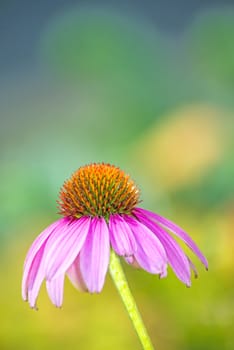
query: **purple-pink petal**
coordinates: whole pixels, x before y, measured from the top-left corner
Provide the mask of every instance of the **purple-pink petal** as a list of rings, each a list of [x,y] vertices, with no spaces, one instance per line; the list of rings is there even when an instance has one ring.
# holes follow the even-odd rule
[[[140,266],[136,260],[134,256],[126,256],[128,257],[124,257],[125,261],[130,265],[135,268],[140,268]]]
[[[46,284],[46,286],[48,294],[53,304],[57,307],[61,307],[63,302],[63,298],[64,282],[64,274],[63,274],[49,281],[47,279]]]
[[[178,278],[189,287],[191,284],[191,278],[190,267],[188,259],[183,251],[176,241],[164,230],[160,226],[153,222],[144,215],[136,214],[137,218],[143,223],[156,235],[163,245],[167,255],[168,261]]]
[[[69,268],[67,271],[67,275],[71,282],[74,286],[76,288],[80,291],[87,291],[87,287],[84,282],[84,280],[81,273],[80,266],[80,257],[79,254],[73,263]]]
[[[186,243],[188,246],[197,256],[205,266],[208,270],[208,262],[207,260],[193,240],[190,237],[187,233],[178,226],[169,220],[157,214],[147,210],[140,208],[136,208],[134,211],[136,215],[139,213],[151,218],[172,232]]]
[[[44,230],[39,235],[34,241],[31,246],[29,250],[25,259],[24,265],[24,269],[26,266],[25,266],[28,262],[30,266],[30,259],[32,262],[32,260],[37,252],[40,248],[41,246],[51,233],[57,228],[64,225],[64,223],[68,222],[70,220],[66,218],[61,218],[54,222],[50,225]]]
[[[110,251],[109,232],[106,222],[104,218],[98,218],[94,217],[91,222],[89,233],[83,246],[80,253],[80,266],[81,272],[88,289],[90,293],[97,293],[101,291],[103,287],[107,270],[108,268]]]
[[[40,288],[44,278],[45,278],[45,274],[43,261],[44,249],[46,242],[44,244],[38,252],[33,260],[29,275],[28,274],[27,291],[27,298],[31,307],[36,309],[36,302]]]
[[[187,257],[189,262],[190,267],[192,270],[194,274],[194,277],[197,278],[198,277],[198,273],[196,268],[192,261],[188,258],[190,257]]]
[[[73,262],[79,253],[84,243],[87,236],[91,218],[83,217],[74,221],[58,230],[51,234],[46,245],[45,250],[45,269],[46,279],[50,280],[55,278],[62,274],[64,274]]]
[[[167,266],[167,257],[163,246],[157,237],[153,234],[151,230],[137,220],[126,215],[125,214],[124,218],[128,224],[132,231],[135,237],[137,245],[137,249],[134,255],[136,260],[141,267],[147,271],[151,273],[158,274],[165,274]]]
[[[110,240],[111,244],[112,247],[117,254],[121,256],[129,256],[133,255],[137,248],[135,238],[129,226],[120,215],[116,214],[110,216],[109,223]]]
[[[40,250],[44,244],[45,242],[51,234],[53,232],[63,226],[68,220],[67,218],[62,218],[56,221],[44,230],[35,240],[32,244],[27,254],[24,264],[24,270],[22,282],[22,296],[24,300],[28,300],[27,299],[28,279],[32,279],[36,272],[38,267],[34,267],[38,264],[38,258],[36,263],[33,263],[34,260],[37,254]]]

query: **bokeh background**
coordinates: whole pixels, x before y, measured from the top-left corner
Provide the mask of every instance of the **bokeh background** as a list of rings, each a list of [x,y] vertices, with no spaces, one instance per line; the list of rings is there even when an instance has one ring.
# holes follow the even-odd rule
[[[58,191],[63,182],[79,166],[92,162],[106,161],[119,166],[131,174],[141,189],[143,206],[170,218],[188,231],[208,258],[210,267],[208,274],[196,258],[191,255],[199,271],[199,279],[193,279],[192,288],[187,288],[169,271],[168,278],[160,280],[155,276],[123,265],[132,290],[153,341],[157,349],[204,350],[232,350],[234,345],[234,284],[233,275],[234,239],[233,235],[234,217],[234,137],[234,1],[162,1],[123,1],[1,0],[0,5],[0,150],[1,154],[0,267],[0,350],[75,349],[141,349],[140,345],[111,280],[107,277],[103,292],[99,295],[80,294],[66,281],[63,309],[57,309],[49,302],[44,285],[38,299],[39,312],[33,311],[21,299],[20,286],[24,257],[32,241],[49,223],[58,218],[56,203]]]

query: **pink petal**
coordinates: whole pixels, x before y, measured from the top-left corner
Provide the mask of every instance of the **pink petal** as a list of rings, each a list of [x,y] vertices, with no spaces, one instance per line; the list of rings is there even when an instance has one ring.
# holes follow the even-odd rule
[[[46,285],[48,294],[53,304],[57,307],[61,307],[63,302],[63,298],[64,280],[64,274],[63,274],[58,277],[49,281],[46,281]]]
[[[91,222],[89,233],[87,237],[86,241],[80,253],[80,266],[83,278],[88,289],[91,293],[100,292],[103,287],[108,266],[109,262],[110,249],[109,236],[109,231],[106,223],[104,218],[93,218]]]
[[[84,282],[80,269],[80,259],[79,254],[73,263],[69,268],[67,271],[67,274],[70,280],[74,286],[76,288],[80,291],[84,291],[83,292],[87,291],[87,287]]]
[[[140,213],[155,220],[157,222],[164,226],[167,230],[168,229],[176,235],[185,242],[188,246],[197,256],[205,266],[208,270],[208,262],[207,260],[193,240],[189,237],[189,235],[178,226],[169,220],[159,215],[147,210],[141,208],[137,208],[134,210],[137,216],[137,213]]]
[[[130,265],[135,268],[139,268],[141,267],[136,260],[134,256],[129,256],[124,258],[126,262]]]
[[[32,279],[32,276],[34,276],[36,272],[36,268],[35,267],[38,263],[38,258],[37,260],[37,264],[34,263],[34,268],[32,268],[32,265],[35,257],[44,244],[45,242],[52,233],[53,232],[61,227],[67,222],[67,218],[63,218],[58,220],[45,229],[35,240],[31,246],[27,254],[24,264],[24,270],[22,282],[22,296],[24,300],[28,300],[27,299],[28,279]]]
[[[167,277],[167,269],[165,269],[160,275],[160,279]]]
[[[62,274],[64,274],[74,261],[81,249],[88,233],[90,222],[90,218],[84,217],[82,218],[73,220],[69,225],[64,226],[61,230],[57,230],[50,236],[45,249],[45,257],[46,279],[50,280],[55,278]]]
[[[45,278],[45,271],[43,261],[44,250],[46,243],[46,241],[35,257],[32,263],[29,275],[28,276],[27,291],[27,295],[29,302],[29,303],[32,308],[36,308],[36,302],[40,288],[44,278]]]
[[[167,255],[168,261],[178,278],[189,287],[191,284],[191,278],[190,267],[189,262],[187,257],[183,251],[174,239],[164,230],[160,226],[153,222],[144,215],[136,214],[137,218],[143,223],[156,235],[163,245]]]
[[[187,257],[190,265],[190,267],[192,270],[194,274],[194,277],[197,278],[198,278],[198,273],[196,268],[192,261],[188,258],[190,257]]]
[[[110,238],[111,245],[112,247],[118,255],[123,256],[129,256],[133,255],[137,248],[135,238],[130,228],[126,222],[125,222],[121,216],[116,214],[117,215],[111,215],[110,218],[109,222]]]
[[[151,273],[158,274],[164,274],[167,266],[167,257],[163,246],[157,237],[153,234],[151,230],[141,223],[135,219],[126,215],[125,214],[124,218],[128,224],[132,231],[135,237],[137,244],[137,250],[134,255],[138,263],[142,268]]]

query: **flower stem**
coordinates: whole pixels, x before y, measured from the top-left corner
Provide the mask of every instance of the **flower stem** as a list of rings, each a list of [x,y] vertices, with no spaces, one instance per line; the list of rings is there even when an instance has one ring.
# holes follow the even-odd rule
[[[121,265],[119,259],[112,249],[111,253],[109,269],[110,274],[120,295],[123,302],[125,306],[131,320],[142,345],[144,350],[154,350],[154,349],[149,336],[147,332],[141,317],[134,299],[130,290],[124,273]]]

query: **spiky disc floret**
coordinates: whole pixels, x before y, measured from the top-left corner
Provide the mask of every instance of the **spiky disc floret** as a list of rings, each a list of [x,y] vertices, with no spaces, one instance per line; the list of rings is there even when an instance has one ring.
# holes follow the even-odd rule
[[[130,214],[139,201],[139,191],[132,179],[119,168],[110,164],[98,163],[98,164],[95,163],[81,167],[72,174],[71,178],[66,181],[63,185],[60,192],[60,199],[58,202],[61,215],[78,218],[82,216],[103,217],[107,219],[109,218],[110,214]]]

